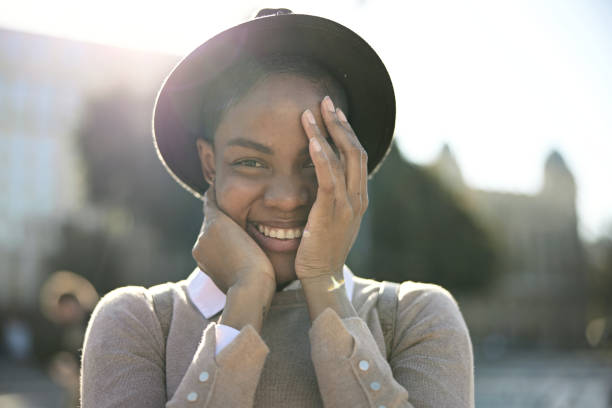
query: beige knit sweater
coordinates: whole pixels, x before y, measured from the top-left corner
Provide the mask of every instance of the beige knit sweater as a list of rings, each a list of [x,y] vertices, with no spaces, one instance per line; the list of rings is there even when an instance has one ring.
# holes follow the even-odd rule
[[[473,407],[473,355],[468,331],[455,300],[447,291],[435,285],[404,281],[400,287],[395,335],[389,361],[385,359],[386,352],[376,306],[380,283],[356,277],[352,303],[360,316],[341,320],[333,310],[327,309],[311,324],[302,289],[276,293],[260,335],[249,325],[215,357],[215,322],[219,316],[206,320],[189,300],[185,282],[170,283],[173,293],[173,313],[166,343],[152,304],[151,292],[141,287],[125,287],[110,292],[98,304],[89,323],[83,349],[81,385],[82,407],[352,407]]]

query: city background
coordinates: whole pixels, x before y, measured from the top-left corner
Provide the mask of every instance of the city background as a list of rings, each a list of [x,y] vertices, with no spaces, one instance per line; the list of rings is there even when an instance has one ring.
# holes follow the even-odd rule
[[[430,136],[406,124],[420,112],[404,94],[397,63],[390,68],[398,96],[398,125],[395,145],[382,169],[369,181],[370,207],[347,263],[357,275],[395,281],[412,280],[439,283],[456,295],[474,342],[477,407],[612,407],[612,204],[609,200],[611,143],[599,140],[597,131],[612,141],[611,127],[569,128],[570,135],[541,142],[535,135],[517,135],[512,148],[491,149],[509,138],[501,131],[483,140],[478,154],[487,158],[481,172],[495,174],[527,174],[527,187],[497,186],[485,178],[475,179],[469,153],[452,138],[453,124],[444,110],[428,114],[427,120],[444,122],[445,136],[429,157],[410,141]],[[153,102],[161,81],[181,56],[169,49],[139,50],[0,27],[0,286],[0,407],[76,407],[80,349],[87,318],[100,296],[121,285],[149,285],[186,278],[194,266],[190,251],[202,220],[201,203],[182,190],[163,169],[153,148],[150,127]],[[581,145],[603,175],[588,177],[588,167],[565,139]],[[556,97],[570,99],[577,111],[590,102],[560,90]],[[543,145],[535,169],[528,152],[530,143]],[[545,134],[557,131],[558,124],[546,128],[551,112],[534,129]],[[597,106],[610,124],[610,105]],[[591,8],[612,18],[612,9],[600,9],[591,1]],[[552,78],[561,90],[572,78]],[[612,72],[612,62],[606,60],[597,70]],[[352,2],[356,11],[373,3]],[[591,200],[609,204],[607,213]],[[610,81],[599,84],[612,95]],[[601,50],[612,50],[611,40]],[[507,122],[515,111],[508,111]]]

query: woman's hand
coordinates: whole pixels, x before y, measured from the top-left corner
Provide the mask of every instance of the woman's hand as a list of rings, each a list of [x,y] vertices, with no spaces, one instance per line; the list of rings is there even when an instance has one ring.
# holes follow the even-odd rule
[[[344,114],[340,109],[336,110],[330,98],[325,96],[321,104],[321,113],[326,128],[337,149],[336,153],[317,124],[311,110],[306,110],[302,116],[302,124],[309,139],[309,151],[314,164],[318,183],[317,197],[310,212],[297,254],[295,264],[296,274],[302,281],[311,279],[331,277],[341,283],[343,266],[358,233],[362,217],[368,205],[367,182],[367,154],[359,142]]]
[[[218,208],[215,197],[214,185],[209,188],[204,197],[204,219],[200,233],[192,250],[192,254],[198,265],[227,296],[226,305],[222,315],[220,323],[233,327],[239,330],[246,324],[251,324],[259,331],[263,322],[264,315],[270,303],[276,287],[274,270],[270,261],[263,251],[247,233],[233,220]]]
[[[201,230],[193,249],[192,254],[198,265],[214,282],[224,293],[240,281],[250,281],[254,279],[263,280],[268,284],[275,287],[275,278],[274,271],[269,259],[263,251],[247,233],[247,232],[221,210],[217,207],[214,186],[211,186],[204,196],[204,218]]]

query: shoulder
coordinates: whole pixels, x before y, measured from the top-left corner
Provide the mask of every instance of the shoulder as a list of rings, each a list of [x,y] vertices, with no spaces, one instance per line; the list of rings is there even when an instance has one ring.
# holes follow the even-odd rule
[[[466,361],[471,360],[471,341],[468,328],[455,298],[447,289],[435,284],[414,282],[408,281],[401,284],[398,296],[397,326],[398,332],[402,333],[406,344],[418,344],[422,342],[428,342],[438,350],[451,350],[458,356],[462,356]]]
[[[164,294],[174,298],[176,290],[176,283],[167,282],[169,283],[162,284],[148,288],[140,286],[126,286],[115,289],[109,292],[100,299],[94,310],[94,314],[123,313],[127,312],[131,313],[144,314],[153,312],[153,299],[156,294]]]
[[[437,284],[409,281],[405,281],[398,284],[397,297],[397,314],[398,326],[410,327],[415,326],[432,328],[441,326],[445,326],[466,335],[468,330],[455,297],[445,288]],[[375,303],[383,283],[375,280],[355,277],[355,293],[362,302],[367,303],[371,302]]]
[[[461,314],[459,308],[457,301],[454,297],[448,290],[441,286],[436,284],[407,281],[400,284],[398,296],[398,301],[401,309],[411,308],[422,312],[433,313],[440,313]]]
[[[151,297],[146,288],[134,286],[128,286],[115,289],[103,296],[96,306],[89,321],[85,339],[92,341],[103,341],[110,336],[128,335],[130,332],[134,333],[145,328],[155,330],[155,320]]]
[[[153,305],[153,294],[163,289],[174,290],[174,284],[167,283],[149,289],[141,286],[128,286],[115,289],[103,296],[94,309],[88,327],[88,334],[96,334],[103,335],[111,332],[115,334],[122,333],[135,333],[139,332],[156,337],[161,333],[160,325]]]
[[[448,290],[437,284],[409,281],[394,284],[399,286],[397,291],[399,308],[409,308],[413,307],[422,308],[426,306],[433,308],[457,312],[459,308],[457,303],[453,295]],[[354,294],[361,299],[377,297],[384,282],[353,276],[354,288]]]
[[[92,318],[109,315],[130,313],[145,314],[152,306],[152,299],[150,294],[146,288],[139,286],[128,286],[119,288],[113,290],[102,297],[96,306],[93,313]]]
[[[151,290],[140,286],[128,286],[113,290],[102,297],[96,306],[89,321],[85,336],[83,351],[83,356],[89,360],[100,353],[107,355],[111,353],[151,353],[156,356],[162,351],[165,343],[163,331],[154,310]]]

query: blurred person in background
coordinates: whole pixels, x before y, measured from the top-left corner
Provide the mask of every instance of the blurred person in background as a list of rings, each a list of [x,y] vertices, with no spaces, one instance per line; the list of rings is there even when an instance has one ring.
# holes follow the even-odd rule
[[[39,341],[46,343],[46,347],[54,351],[50,358],[47,368],[50,378],[65,390],[67,401],[67,406],[78,406],[79,394],[79,367],[80,353],[88,319],[91,311],[99,298],[98,294],[91,283],[81,276],[69,271],[56,271],[43,284],[40,291],[40,304],[41,312],[52,325],[47,328],[45,338]]]
[[[395,99],[389,74],[373,49],[355,33],[337,23],[319,17],[295,14],[286,9],[264,9],[252,20],[225,31],[201,45],[176,66],[163,85],[156,102],[153,121],[156,147],[165,167],[180,184],[204,202],[204,222],[192,252],[198,266],[187,279],[150,288],[126,287],[112,291],[99,302],[89,323],[83,347],[81,386],[82,407],[143,406],[278,407],[283,406],[470,407],[474,405],[472,346],[466,324],[452,295],[440,286],[409,281],[397,284],[358,278],[344,265],[368,204],[367,179],[379,167],[391,146],[395,117]]]

